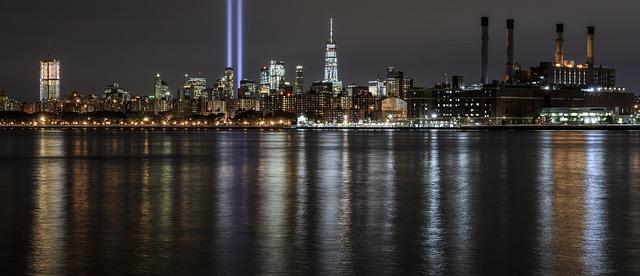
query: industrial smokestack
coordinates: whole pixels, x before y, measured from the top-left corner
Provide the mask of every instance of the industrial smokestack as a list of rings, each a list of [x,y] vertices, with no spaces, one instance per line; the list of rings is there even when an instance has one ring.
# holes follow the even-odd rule
[[[563,48],[564,38],[563,40],[564,24],[559,23],[561,24],[556,24],[556,41],[555,58],[555,63],[558,64],[564,64],[564,52]]]
[[[591,66],[595,65],[594,54],[594,45],[595,27],[590,25],[587,29],[587,64]]]
[[[481,43],[481,84],[488,84],[489,80],[488,79],[488,55],[489,32],[488,28],[489,24],[489,17],[481,17],[481,28],[482,32]]]
[[[506,79],[507,83],[514,83],[514,19],[507,19],[507,35],[506,44],[507,52],[506,75]]]

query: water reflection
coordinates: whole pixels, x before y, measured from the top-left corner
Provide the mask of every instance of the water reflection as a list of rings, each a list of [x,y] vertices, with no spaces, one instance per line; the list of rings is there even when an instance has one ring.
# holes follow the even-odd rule
[[[14,236],[15,242],[2,242],[14,262],[0,261],[13,274],[91,274],[99,271],[109,274],[308,274],[516,274],[524,270],[540,274],[638,274],[640,267],[635,260],[640,246],[640,141],[634,132],[515,132],[392,131],[384,132],[348,131],[46,131],[22,131],[16,136],[3,134],[0,183],[11,196],[2,195],[1,233],[32,233]],[[23,167],[34,177],[9,173]],[[29,222],[12,224],[21,216]]]
[[[471,194],[471,190],[469,182],[471,177],[469,172],[470,168],[469,157],[469,140],[468,133],[461,133],[458,137],[459,140],[457,149],[457,156],[455,157],[456,165],[455,167],[456,183],[454,203],[455,209],[454,233],[453,244],[454,248],[453,257],[455,258],[454,273],[458,275],[466,275],[471,274],[470,265],[470,254],[471,226],[471,215],[469,198]]]
[[[40,130],[38,139],[36,140],[38,144],[37,161],[35,165],[36,175],[34,221],[30,269],[32,273],[42,275],[64,275],[68,249],[66,242],[66,220],[67,216],[65,202],[67,197],[64,186],[65,178],[65,169],[62,159],[65,151],[60,131],[50,133],[45,130]]]
[[[425,167],[424,170],[428,172],[424,174],[424,183],[429,183],[425,185],[427,197],[427,205],[426,219],[427,223],[425,239],[426,256],[428,264],[424,271],[430,271],[439,274],[445,272],[444,247],[443,241],[444,235],[444,230],[442,226],[442,212],[440,204],[441,192],[441,169],[439,159],[440,157],[437,133],[430,133],[429,137],[429,153],[428,160],[423,163]]]

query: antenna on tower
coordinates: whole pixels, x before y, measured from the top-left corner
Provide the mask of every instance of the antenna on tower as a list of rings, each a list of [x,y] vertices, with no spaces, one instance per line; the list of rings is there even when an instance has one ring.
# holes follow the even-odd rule
[[[334,31],[333,18],[330,18],[330,41],[328,42],[333,43],[334,41]]]

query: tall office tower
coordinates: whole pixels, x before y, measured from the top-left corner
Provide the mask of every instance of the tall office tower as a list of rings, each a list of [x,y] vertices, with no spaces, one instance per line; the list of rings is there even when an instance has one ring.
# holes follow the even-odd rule
[[[263,66],[260,70],[259,83],[259,91],[260,95],[265,95],[269,93],[270,85],[269,73],[269,69],[267,66]]]
[[[234,78],[235,76],[234,71],[232,68],[226,67],[224,73],[223,80],[224,84],[223,93],[225,98],[228,99],[235,98],[234,83]]]
[[[279,89],[280,85],[284,82],[285,74],[285,65],[283,61],[277,61],[273,60],[270,62],[269,73],[269,88],[272,93],[274,93]]]
[[[257,92],[257,86],[255,82],[251,80],[242,80],[240,85],[238,98],[250,99],[254,99],[258,97]]]
[[[332,83],[333,91],[334,95],[335,94],[341,93],[342,87],[342,83],[339,79],[338,74],[338,66],[337,49],[336,44],[334,38],[334,34],[333,17],[330,20],[330,36],[329,40],[326,45],[325,60],[325,71],[324,82]]]
[[[296,66],[295,77],[295,91],[294,89],[295,94],[302,94],[304,91],[304,76],[303,67],[302,65],[298,65]]]
[[[168,84],[161,78],[160,74],[157,74],[156,77],[154,85],[154,91],[153,95],[155,99],[169,98],[170,94]]]
[[[200,77],[188,77],[188,75],[185,75],[186,78],[184,86],[184,96],[193,99],[199,99],[205,97],[206,95],[204,92],[206,88],[206,78]]]
[[[60,95],[60,64],[59,60],[49,58],[44,60],[40,61],[40,101],[45,102],[43,101],[54,100],[59,99]]]
[[[378,79],[379,80],[369,81],[369,93],[373,96],[386,96],[386,84],[384,80]]]
[[[402,86],[400,94],[400,98],[402,99],[406,99],[409,95],[410,91],[413,89],[413,79],[411,78],[403,78],[402,81]]]
[[[399,97],[403,96],[403,93],[404,75],[402,71],[398,71],[393,67],[388,67],[387,70],[386,93],[386,97]]]

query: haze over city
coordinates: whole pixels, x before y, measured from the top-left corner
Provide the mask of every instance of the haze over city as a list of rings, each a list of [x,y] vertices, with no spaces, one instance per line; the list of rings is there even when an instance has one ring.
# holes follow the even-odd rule
[[[640,82],[635,71],[640,58],[635,52],[640,45],[640,26],[634,17],[640,12],[640,4],[630,0],[616,1],[615,5],[599,1],[485,1],[481,3],[465,1],[348,1],[257,1],[245,0],[245,49],[244,78],[257,79],[259,68],[271,59],[284,60],[287,65],[287,79],[293,79],[293,67],[297,64],[305,65],[305,75],[309,82],[323,79],[324,48],[327,38],[327,18],[335,18],[337,43],[340,54],[340,77],[346,84],[355,83],[363,85],[368,81],[384,75],[385,66],[395,66],[414,79],[417,85],[431,85],[442,80],[443,73],[464,75],[469,82],[476,81],[480,73],[479,51],[480,35],[477,25],[480,16],[492,16],[489,72],[490,79],[501,79],[504,69],[504,19],[516,18],[516,47],[515,60],[527,68],[544,60],[553,61],[555,23],[565,23],[565,56],[583,63],[585,56],[585,26],[594,24],[598,31],[596,45],[597,63],[616,68],[618,83],[632,91],[640,91]],[[49,53],[62,61],[62,95],[76,90],[84,94],[99,93],[110,83],[119,82],[135,95],[151,94],[154,74],[161,73],[174,92],[185,74],[203,73],[211,82],[222,76],[225,65],[225,1],[135,1],[90,2],[73,0],[61,2],[33,1],[28,3],[8,2],[0,4],[0,29],[4,37],[0,52],[4,65],[0,70],[0,90],[20,100],[32,101],[38,99],[38,61]]]

